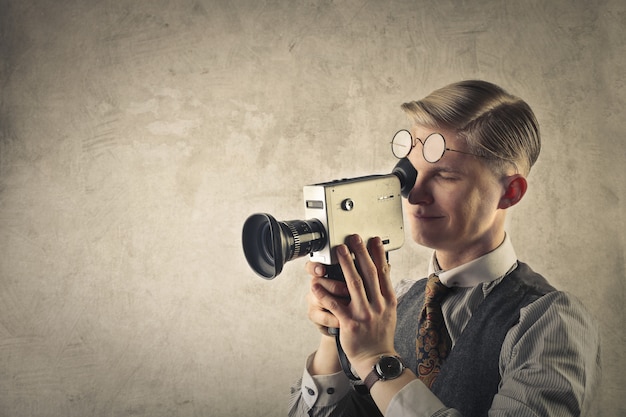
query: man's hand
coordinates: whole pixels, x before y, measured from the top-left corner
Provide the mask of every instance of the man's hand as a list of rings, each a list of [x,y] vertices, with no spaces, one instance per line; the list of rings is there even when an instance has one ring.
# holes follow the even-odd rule
[[[310,364],[308,369],[311,375],[326,375],[336,373],[342,370],[339,360],[335,337],[328,332],[329,328],[338,328],[340,324],[336,317],[323,306],[312,290],[307,296],[308,308],[308,317],[316,326],[322,334],[320,345],[315,354]],[[325,278],[326,268],[324,264],[308,262],[306,265],[306,271],[312,276],[311,286],[324,288],[325,293],[335,298],[337,302],[347,305],[349,302],[349,294],[346,282]]]
[[[340,344],[359,375],[366,376],[381,354],[395,354],[394,341],[397,302],[390,276],[390,267],[387,262],[383,245],[380,238],[371,239],[367,246],[357,234],[347,239],[347,245],[340,245],[335,249],[346,281],[344,285],[350,298],[349,302],[343,297],[346,295],[340,283],[327,279],[320,279],[320,269],[316,270],[316,264],[310,264],[314,273],[309,300],[309,317],[321,329],[328,327],[340,327]]]
[[[307,262],[306,267],[307,272],[311,275],[311,288],[318,287],[323,288],[325,292],[336,299],[338,303],[346,305],[349,303],[349,294],[346,282],[325,278],[326,270],[325,265],[319,263]],[[321,304],[313,290],[307,295],[308,309],[308,317],[317,327],[322,334],[326,336],[330,336],[328,328],[339,328],[339,322],[335,316]]]

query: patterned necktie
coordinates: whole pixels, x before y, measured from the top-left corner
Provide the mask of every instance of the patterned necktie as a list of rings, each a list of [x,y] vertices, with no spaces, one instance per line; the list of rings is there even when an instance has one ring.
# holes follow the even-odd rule
[[[451,342],[449,334],[446,328],[441,308],[441,302],[451,289],[443,285],[434,273],[428,278],[424,298],[424,306],[420,318],[421,324],[418,330],[416,346],[417,360],[417,376],[421,380],[430,388],[431,388],[440,371],[440,367],[447,356],[451,347]]]

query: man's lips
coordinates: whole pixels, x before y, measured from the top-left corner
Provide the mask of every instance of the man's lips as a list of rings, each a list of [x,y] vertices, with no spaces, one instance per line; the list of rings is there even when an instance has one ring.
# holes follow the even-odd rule
[[[413,217],[414,217],[421,221],[429,221],[441,219],[445,216],[443,216],[435,214],[431,214],[416,212],[418,213],[413,213]]]

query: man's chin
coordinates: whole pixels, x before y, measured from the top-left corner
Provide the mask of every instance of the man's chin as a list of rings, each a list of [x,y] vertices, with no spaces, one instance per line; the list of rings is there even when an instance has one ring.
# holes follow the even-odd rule
[[[435,250],[441,247],[442,241],[441,234],[437,234],[415,233],[415,230],[413,233],[413,241],[419,245]]]

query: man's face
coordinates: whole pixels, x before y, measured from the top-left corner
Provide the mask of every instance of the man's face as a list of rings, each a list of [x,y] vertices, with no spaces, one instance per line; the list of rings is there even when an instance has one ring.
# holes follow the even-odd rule
[[[453,151],[446,151],[441,159],[434,163],[427,162],[422,155],[422,143],[417,142],[408,157],[418,172],[417,180],[406,202],[406,209],[408,220],[411,226],[413,240],[418,244],[435,249],[439,253],[453,254],[458,257],[472,259],[494,249],[504,239],[504,211],[498,209],[498,203],[505,190],[502,183],[487,166],[482,158]],[[433,133],[439,133],[444,136],[447,148],[468,152],[467,146],[463,140],[458,140],[453,131],[442,129],[435,130],[416,125],[411,131],[412,135],[423,140]]]

